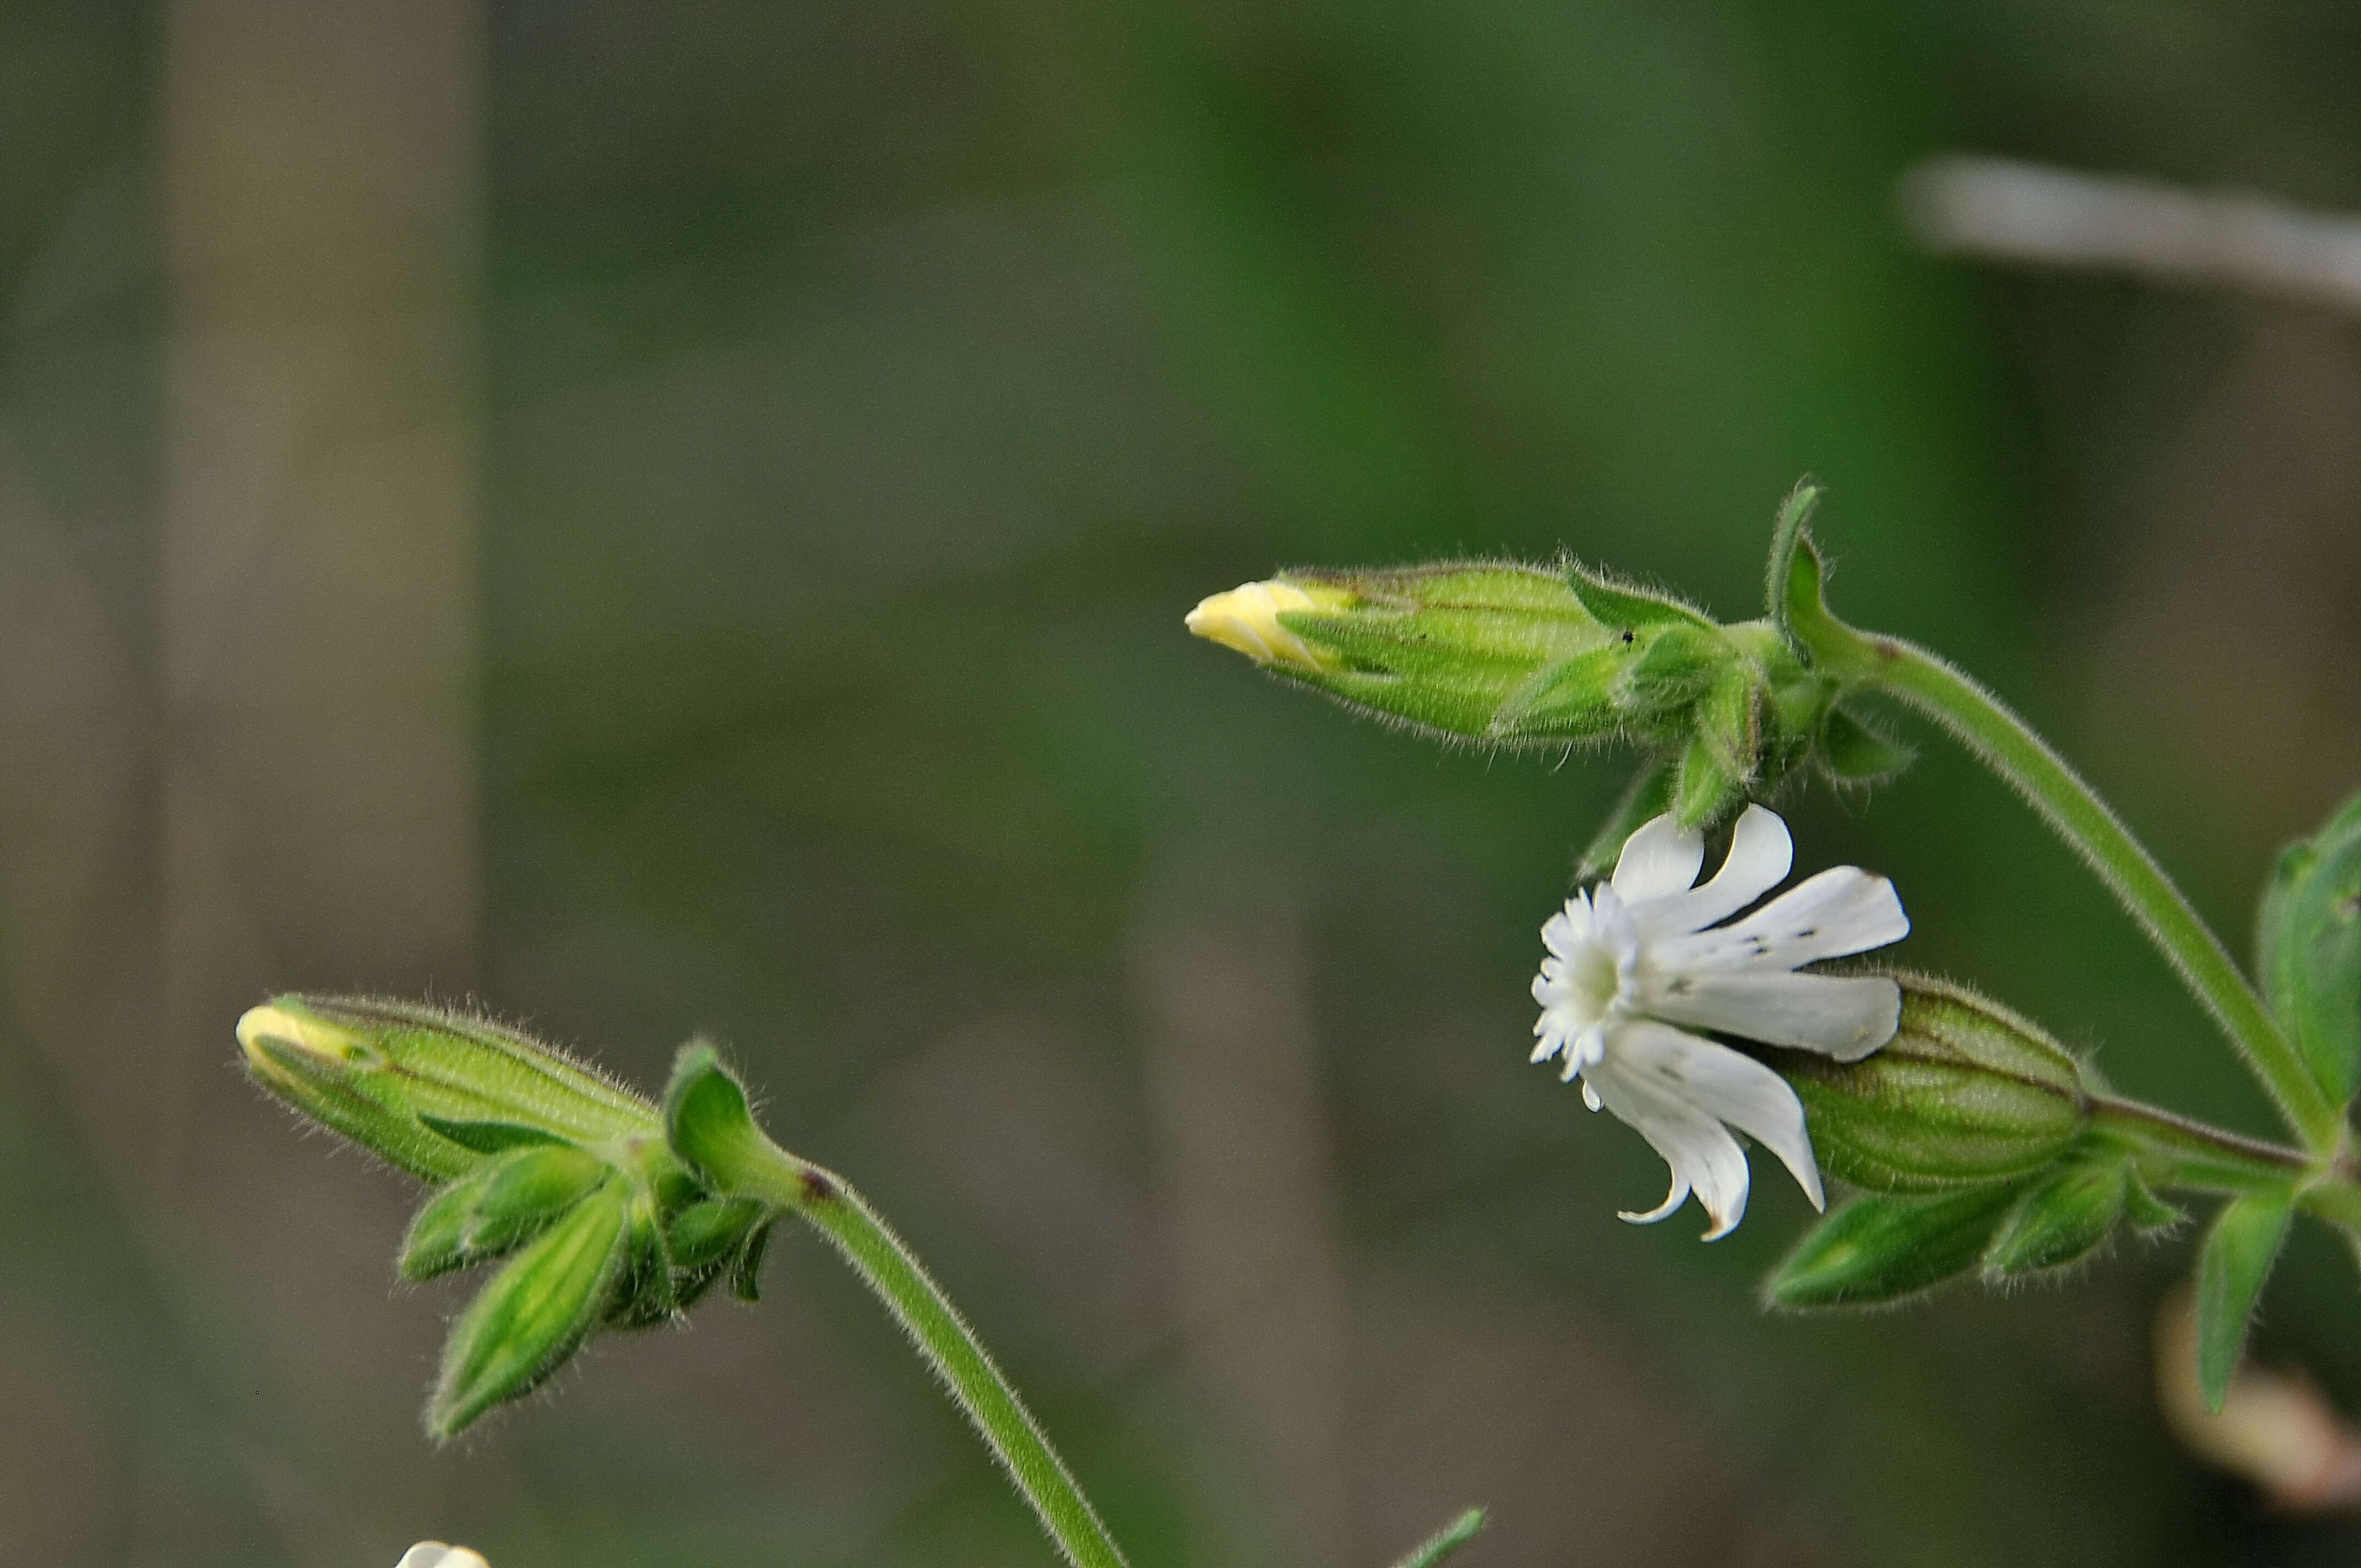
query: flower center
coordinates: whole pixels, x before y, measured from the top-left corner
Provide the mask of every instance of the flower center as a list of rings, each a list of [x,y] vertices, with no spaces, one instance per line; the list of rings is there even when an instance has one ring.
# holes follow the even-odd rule
[[[1598,941],[1583,942],[1568,961],[1565,979],[1570,997],[1586,1020],[1594,1022],[1609,1014],[1622,992],[1621,978],[1615,953],[1609,945]]]

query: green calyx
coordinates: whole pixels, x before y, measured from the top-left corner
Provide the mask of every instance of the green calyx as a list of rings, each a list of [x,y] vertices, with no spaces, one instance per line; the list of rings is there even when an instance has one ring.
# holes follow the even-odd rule
[[[1827,1173],[1869,1191],[1894,1194],[1929,1193],[2019,1178],[2046,1167],[2083,1132],[2090,1120],[2090,1101],[2078,1063],[2036,1025],[1966,989],[1921,976],[1895,974],[1904,991],[1900,1026],[1894,1039],[1871,1056],[1849,1065],[1805,1051],[1765,1053],[1803,1101],[1816,1152]]]
[[[1898,974],[1904,995],[1900,1030],[1893,1041],[1859,1063],[1840,1064],[1796,1051],[1767,1054],[1803,1101],[1816,1152],[1828,1173],[1864,1190],[1810,1232],[1765,1286],[1767,1302],[1786,1310],[1890,1304],[1972,1272],[1994,1283],[2070,1266],[2101,1249],[2127,1214],[2140,1229],[2154,1229],[2179,1217],[2147,1191],[2137,1148],[2098,1125],[2098,1105],[2079,1063],[2036,1025],[1971,991],[1922,977]]]

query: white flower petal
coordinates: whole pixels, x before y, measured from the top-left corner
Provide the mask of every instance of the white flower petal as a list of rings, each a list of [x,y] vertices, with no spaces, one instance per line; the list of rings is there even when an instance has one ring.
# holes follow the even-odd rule
[[[1616,1030],[1617,1050],[1633,1072],[1654,1076],[1673,1094],[1745,1134],[1778,1156],[1817,1210],[1825,1210],[1825,1197],[1800,1099],[1785,1080],[1764,1064],[1726,1047],[1653,1021],[1634,1020]]]
[[[1825,870],[1733,925],[1655,943],[1653,955],[1662,968],[1741,968],[1757,970],[1789,970],[1815,961],[1858,953],[1897,941],[1908,933],[1909,923],[1891,882],[1852,866]]]
[[[1622,1213],[1631,1223],[1653,1223],[1670,1215],[1692,1190],[1713,1222],[1704,1239],[1714,1240],[1729,1234],[1743,1217],[1750,1180],[1744,1154],[1728,1130],[1716,1119],[1673,1094],[1645,1074],[1631,1071],[1617,1049],[1611,1047],[1607,1057],[1583,1075],[1608,1110],[1640,1132],[1665,1160],[1671,1173],[1671,1190],[1664,1202],[1646,1214]]]
[[[1626,839],[1611,879],[1612,891],[1627,904],[1668,897],[1687,892],[1695,882],[1703,860],[1702,834],[1681,829],[1668,813],[1647,820]]]
[[[1784,879],[1792,866],[1792,839],[1782,817],[1759,805],[1750,805],[1736,822],[1728,856],[1715,876],[1702,886],[1631,914],[1645,935],[1653,938],[1697,932],[1743,909]]]
[[[1890,978],[1779,972],[1694,970],[1653,978],[1644,992],[1645,1008],[1653,1015],[1671,1023],[1722,1032],[1767,1044],[1817,1051],[1844,1062],[1861,1058],[1891,1040],[1899,1025],[1900,990]]]

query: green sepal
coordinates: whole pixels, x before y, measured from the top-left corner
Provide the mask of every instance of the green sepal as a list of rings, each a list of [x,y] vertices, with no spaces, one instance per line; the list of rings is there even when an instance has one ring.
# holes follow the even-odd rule
[[[2290,1204],[2282,1199],[2251,1194],[2234,1199],[2224,1205],[2206,1236],[2200,1256],[2195,1299],[2198,1379],[2208,1410],[2220,1412],[2261,1291],[2279,1255],[2293,1213]]]
[[[1694,830],[1708,828],[1736,808],[1745,796],[1741,782],[1732,778],[1720,763],[1715,748],[1701,736],[1693,738],[1682,752],[1672,783],[1669,804],[1676,821],[1682,828]]]
[[[2289,845],[2279,859],[2263,900],[2258,923],[2259,966],[2265,988],[2280,1022],[2323,1089],[2338,1103],[2351,1099],[2361,1072],[2361,795],[2347,801],[2315,837]]]
[[[1672,760],[1661,758],[1644,763],[1631,779],[1582,853],[1575,878],[1585,883],[1610,874],[1625,842],[1641,825],[1670,808],[1675,773]]]
[[[673,1216],[668,1232],[668,1243],[676,1267],[689,1271],[704,1270],[726,1261],[768,1212],[763,1205],[752,1199],[708,1197],[686,1205]]]
[[[2125,1209],[2130,1176],[2122,1159],[2103,1158],[2065,1160],[2056,1171],[2031,1184],[1993,1238],[1983,1262],[1986,1277],[1996,1280],[2068,1266],[2088,1255],[2106,1240]]]
[[[643,1328],[676,1319],[682,1309],[675,1288],[675,1261],[666,1244],[666,1228],[652,1191],[642,1189],[632,1193],[628,1211],[624,1263],[603,1320],[608,1325],[624,1329]]]
[[[1612,643],[1547,664],[1500,701],[1484,724],[1485,738],[1516,742],[1536,738],[1582,740],[1613,732],[1620,721],[1613,698],[1639,655],[1619,643]]]
[[[1736,665],[1737,652],[1718,629],[1701,629],[1682,623],[1659,627],[1637,641],[1635,652],[1616,672],[1610,696],[1617,710],[1635,721],[1684,713],[1709,690],[1719,675]]]
[[[1768,1281],[1764,1294],[1768,1305],[1791,1310],[1889,1304],[1921,1293],[1974,1268],[2017,1195],[2008,1184],[1993,1184],[1931,1197],[1864,1196],[1846,1204],[1817,1224]]]
[[[1890,1042],[1860,1061],[1842,1064],[1817,1053],[1763,1048],[1759,1054],[1787,1079],[1804,1105],[1816,1154],[1826,1173],[1876,1193],[1926,1193],[2012,1180],[2040,1169],[2066,1149],[2089,1122],[2089,1099],[2075,1059],[2032,1023],[1964,988],[1914,974],[1897,973],[1903,994],[1899,1030]]]
[[[497,1405],[522,1397],[555,1372],[601,1321],[626,1257],[630,1193],[626,1183],[618,1178],[604,1183],[502,1266],[461,1315],[446,1341],[439,1379],[425,1413],[425,1429],[437,1442],[449,1439]]]
[[[1655,626],[1676,625],[1714,632],[1717,625],[1700,611],[1676,598],[1575,564],[1568,564],[1565,579],[1584,609],[1600,624],[1613,630],[1639,630]]]
[[[414,1281],[428,1279],[474,1262],[467,1248],[467,1223],[477,1198],[495,1168],[488,1167],[472,1176],[455,1181],[435,1193],[415,1214],[404,1240],[397,1266],[402,1277]]]
[[[1753,777],[1763,756],[1767,697],[1758,673],[1746,663],[1732,663],[1718,672],[1695,709],[1696,733],[1723,773],[1736,784],[1742,784]]]
[[[2157,1195],[2142,1177],[2136,1167],[2129,1167],[2127,1172],[2125,1215],[2135,1230],[2145,1236],[2155,1236],[2177,1227],[2190,1218],[2185,1211]]]
[[[444,1182],[470,1174],[483,1164],[482,1155],[439,1135],[370,1091],[376,1085],[371,1068],[324,1060],[278,1038],[260,1036],[245,1043],[248,1070],[256,1081],[310,1117],[401,1170],[430,1182]]]
[[[565,1141],[548,1130],[513,1122],[454,1118],[422,1113],[418,1120],[430,1130],[476,1152],[495,1156],[525,1146],[557,1144]]]
[[[730,1286],[732,1295],[741,1301],[752,1303],[760,1299],[759,1277],[774,1225],[774,1222],[766,1221],[752,1230],[739,1247],[729,1270]]]
[[[1486,1509],[1472,1507],[1461,1513],[1434,1535],[1419,1544],[1395,1564],[1393,1568],[1436,1568],[1480,1533],[1486,1522]]]
[[[1816,755],[1828,779],[1840,784],[1866,784],[1887,779],[1904,771],[1915,758],[1911,749],[1887,738],[1839,705],[1830,705],[1822,721]]]
[[[1792,639],[1795,635],[1794,619],[1801,612],[1817,610],[1825,615],[1820,562],[1808,532],[1808,524],[1823,493],[1817,482],[1806,475],[1783,500],[1774,519],[1774,530],[1766,578],[1765,609],[1773,625]]]

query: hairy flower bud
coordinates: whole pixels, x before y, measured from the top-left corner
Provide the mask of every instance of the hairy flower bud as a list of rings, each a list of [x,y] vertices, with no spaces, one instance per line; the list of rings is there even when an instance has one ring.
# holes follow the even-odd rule
[[[1803,1100],[1815,1148],[1828,1173],[1877,1193],[1925,1193],[2010,1180],[2046,1166],[2070,1144],[2089,1122],[2090,1103],[2078,1063],[2037,1026],[1970,991],[1923,977],[1896,975],[1904,992],[1899,1030],[1889,1043],[1864,1059],[1848,1064],[1801,1052],[1776,1052],[1768,1058]]]
[[[1503,563],[1465,562],[1386,571],[1299,571],[1207,598],[1186,618],[1189,630],[1367,714],[1442,738],[1497,746],[1548,746],[1614,739],[1650,750],[1668,770],[1666,802],[1684,827],[1703,827],[1777,786],[1826,734],[1835,687],[1806,668],[1788,641],[1766,621],[1721,626],[1685,603],[1576,565],[1547,570]]]
[[[522,1396],[555,1371],[599,1323],[610,1307],[617,1277],[627,1264],[629,1193],[624,1182],[615,1179],[601,1185],[500,1268],[455,1324],[445,1348],[442,1371],[425,1417],[429,1432],[440,1440],[453,1435],[493,1406]]]
[[[488,1020],[412,1003],[290,996],[251,1009],[238,1021],[237,1035],[251,1077],[269,1091],[401,1168],[435,1182],[472,1174],[493,1155],[532,1143],[662,1140],[655,1108],[539,1041]]]

